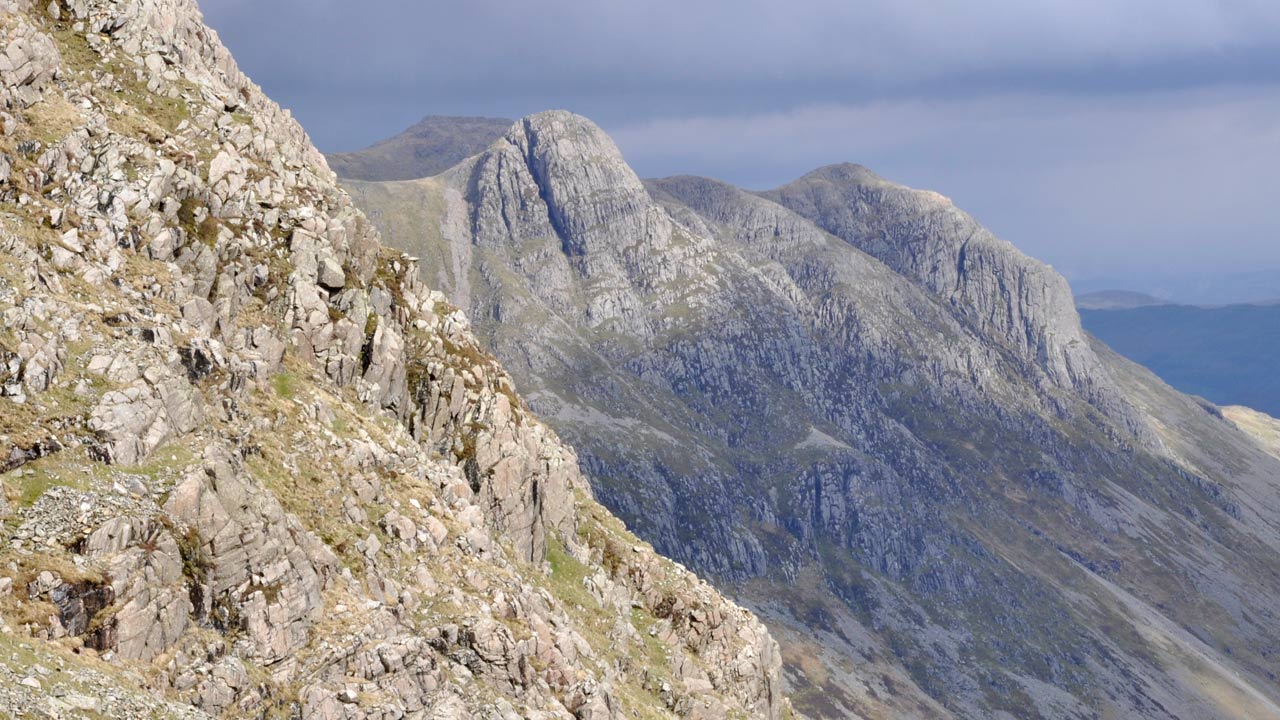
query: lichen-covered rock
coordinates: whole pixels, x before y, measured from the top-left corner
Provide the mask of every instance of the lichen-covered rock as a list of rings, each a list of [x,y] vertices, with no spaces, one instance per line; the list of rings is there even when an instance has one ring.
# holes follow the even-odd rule
[[[183,572],[183,560],[177,541],[166,527],[155,520],[119,517],[109,521],[90,534],[83,544],[85,557],[105,562],[114,601],[119,606],[105,626],[98,641],[101,646],[114,649],[122,659],[146,663],[167,651],[180,639],[188,627],[193,610]]]
[[[205,565],[203,575],[196,580],[209,606],[201,611],[222,615],[222,621],[242,629],[254,645],[257,658],[269,665],[288,659],[309,641],[309,628],[321,617],[326,577],[336,570],[337,561],[329,549],[283,510],[277,501],[249,478],[241,475],[217,448],[205,454],[205,465],[175,487],[164,508],[166,515],[190,533],[197,545],[192,549]]]

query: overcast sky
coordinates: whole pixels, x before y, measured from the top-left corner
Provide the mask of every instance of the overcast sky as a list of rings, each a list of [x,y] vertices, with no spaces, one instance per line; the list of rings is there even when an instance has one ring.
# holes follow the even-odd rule
[[[611,133],[641,175],[705,174],[758,190],[779,185],[825,163],[859,161],[892,180],[940,191],[1028,252],[1052,263],[1080,285],[1114,284],[1153,289],[1170,278],[1280,269],[1280,2],[1271,0],[526,0],[201,0],[202,9],[247,73],[300,119],[323,151],[352,150],[397,133],[429,113],[515,117],[558,106],[589,116]]]

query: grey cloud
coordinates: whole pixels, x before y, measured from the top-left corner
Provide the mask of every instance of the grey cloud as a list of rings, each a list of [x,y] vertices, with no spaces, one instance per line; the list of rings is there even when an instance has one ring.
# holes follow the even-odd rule
[[[1165,273],[1188,267],[1219,271],[1246,269],[1260,262],[1280,266],[1280,208],[1273,202],[1280,174],[1280,95],[1260,96],[1248,88],[1174,92],[1121,97],[1006,95],[962,99],[882,101],[856,106],[823,106],[734,118],[699,117],[632,123],[609,128],[630,161],[644,174],[663,175],[693,169],[759,189],[783,183],[819,165],[840,161],[858,161],[897,181],[941,191],[1006,238],[1076,278],[1107,273]]]
[[[472,104],[485,93],[493,110],[515,115],[562,104],[606,122],[625,117],[758,111],[825,102],[861,102],[873,97],[934,96],[1022,87],[1067,89],[1074,92],[1243,81],[1280,82],[1280,4],[1264,0],[1000,0],[869,0],[701,0],[545,0],[531,4],[492,0],[419,2],[388,0],[354,3],[329,0],[205,0],[204,12],[256,78],[311,123],[331,106],[374,92],[394,94],[423,113]],[[315,133],[322,146],[347,146],[373,140],[393,131],[376,115],[364,123]]]

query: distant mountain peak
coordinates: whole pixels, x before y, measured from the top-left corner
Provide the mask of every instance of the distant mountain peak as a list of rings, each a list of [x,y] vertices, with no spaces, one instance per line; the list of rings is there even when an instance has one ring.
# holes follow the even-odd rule
[[[882,177],[864,165],[849,162],[824,165],[805,174],[802,178],[816,179],[814,178],[833,179],[844,181],[854,180],[873,181],[885,181]]]
[[[620,150],[610,136],[590,119],[566,110],[549,110],[527,116],[513,125],[504,138],[529,150],[533,162],[560,163],[574,166],[560,169],[585,172],[589,166],[599,166],[617,175],[615,179],[632,188],[641,188],[642,184],[634,172],[626,163]]]
[[[557,235],[571,257],[633,244],[639,236],[652,233],[648,225],[658,219],[648,212],[653,203],[640,179],[626,163],[614,141],[591,120],[564,110],[550,110],[528,116],[511,126],[507,133],[477,158],[470,171],[480,201],[473,219],[481,239],[514,235],[525,239]],[[520,188],[537,188],[537,198],[524,196]]]
[[[866,166],[857,163],[843,162],[823,166],[812,170],[786,186],[827,182],[858,187],[904,190],[908,188],[885,178]],[[954,207],[954,203],[949,197],[932,190],[909,188],[917,197],[937,202],[939,204]]]
[[[460,116],[437,114],[431,114],[426,116],[405,131],[407,133],[424,134],[430,134],[438,132],[442,124],[494,124],[502,122],[510,123],[510,119],[482,116]]]
[[[330,153],[326,155],[330,167],[341,177],[359,180],[378,181],[407,180],[433,176],[482,151],[492,142],[503,136],[514,122],[508,119],[483,117],[458,117],[430,114],[398,135],[380,141],[362,150],[352,152]]]
[[[1038,367],[1053,385],[1080,390],[1092,403],[1137,434],[1146,434],[1124,404],[1086,341],[1067,281],[1049,266],[1020,252],[1013,244],[996,236],[940,193],[907,187],[887,180],[860,165],[846,163],[821,167],[782,187],[758,194],[803,216],[821,228],[885,263],[903,276],[931,291],[987,338],[1011,350],[1029,368]]]

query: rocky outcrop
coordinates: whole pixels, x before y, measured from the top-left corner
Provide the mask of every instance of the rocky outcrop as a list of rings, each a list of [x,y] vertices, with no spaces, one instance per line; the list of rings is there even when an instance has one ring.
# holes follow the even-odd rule
[[[56,77],[61,61],[58,51],[51,39],[31,25],[19,22],[7,22],[6,44],[3,55],[0,59],[0,79],[14,103],[23,108],[29,107],[40,100],[45,86]],[[6,0],[0,8],[6,15],[28,12],[31,6],[30,0]],[[6,157],[6,168],[10,161]]]
[[[0,715],[46,708],[52,717],[109,712],[115,717],[301,716],[318,718],[674,716],[779,718],[784,712],[777,647],[757,619],[633,537],[594,501],[573,452],[529,411],[503,367],[480,347],[464,314],[422,283],[414,259],[381,247],[377,233],[348,199],[301,128],[242,75],[190,0],[64,0],[45,5],[0,0],[6,51],[0,64],[0,421],[0,512],[9,535],[0,556],[0,624],[4,625]],[[53,678],[19,666],[36,656],[60,672]]]
[[[105,523],[92,532],[84,542],[84,556],[106,565],[111,597],[120,608],[100,628],[97,643],[101,648],[113,648],[123,660],[148,663],[169,649],[179,640],[190,625],[193,609],[183,573],[183,559],[180,547],[172,532],[162,523],[152,519],[117,517]]]
[[[201,566],[195,587],[204,607],[196,609],[204,616],[212,616],[215,621],[244,631],[254,645],[247,658],[269,666],[289,659],[309,641],[309,629],[321,616],[326,578],[337,570],[337,559],[324,543],[306,530],[297,519],[288,517],[273,496],[247,478],[239,477],[228,460],[215,450],[205,460],[205,466],[176,486],[164,507],[165,515],[186,532],[192,546],[188,550]]]
[[[202,406],[191,385],[181,377],[164,379],[154,385],[141,378],[120,390],[106,393],[97,407],[91,412],[88,427],[102,439],[104,456],[111,461],[126,464],[135,464],[149,456],[155,449],[175,435],[189,433],[197,427],[202,419]]]

